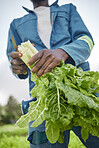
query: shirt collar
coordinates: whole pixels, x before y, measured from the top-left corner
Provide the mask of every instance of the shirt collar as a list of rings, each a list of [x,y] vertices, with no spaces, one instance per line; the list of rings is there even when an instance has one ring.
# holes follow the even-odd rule
[[[57,5],[58,1],[59,0],[57,0],[50,6],[54,5],[52,6]]]

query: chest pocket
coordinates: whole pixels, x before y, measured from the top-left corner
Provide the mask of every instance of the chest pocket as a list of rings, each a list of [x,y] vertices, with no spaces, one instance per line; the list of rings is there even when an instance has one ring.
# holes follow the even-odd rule
[[[64,12],[58,12],[56,17],[55,20],[54,24],[55,22],[54,26],[54,29],[56,34],[61,34],[70,35],[69,32],[69,14],[63,11]]]

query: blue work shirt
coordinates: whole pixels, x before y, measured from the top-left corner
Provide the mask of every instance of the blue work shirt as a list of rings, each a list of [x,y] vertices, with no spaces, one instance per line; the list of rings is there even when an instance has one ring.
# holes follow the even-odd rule
[[[78,67],[80,67],[84,70],[89,70],[89,63],[87,62],[86,61],[90,55],[91,51],[93,47],[93,40],[91,35],[80,16],[76,9],[76,7],[72,4],[67,4],[60,6],[57,4],[58,0],[57,1],[53,3],[50,7],[50,18],[52,26],[52,30],[50,38],[50,49],[56,50],[54,49],[60,48],[67,52],[70,56],[66,62],[74,65]],[[10,53],[13,51],[15,51],[11,40],[11,35],[13,35],[17,45],[19,45],[23,42],[30,40],[31,43],[35,44],[36,49],[39,51],[43,49],[47,48],[42,41],[38,33],[37,26],[37,17],[34,11],[24,8],[28,13],[28,14],[20,18],[14,19],[10,25],[9,33],[8,37],[7,54],[9,61],[11,60]],[[35,85],[34,82],[31,82],[31,74],[29,69],[26,70],[28,71],[26,75],[22,74],[17,76],[21,79],[26,79],[28,76],[29,78],[29,88],[30,92],[31,90],[34,86]],[[29,106],[30,105],[27,105],[27,109]]]

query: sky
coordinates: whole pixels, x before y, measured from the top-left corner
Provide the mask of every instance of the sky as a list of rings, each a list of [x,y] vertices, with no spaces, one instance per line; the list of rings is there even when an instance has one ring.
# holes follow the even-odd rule
[[[24,6],[30,9],[33,9],[32,2],[31,4],[30,0],[7,0],[2,0],[4,1],[0,1],[0,25],[0,103],[1,105],[5,105],[10,95],[13,95],[20,103],[22,100],[22,99],[26,100],[30,99],[29,95],[28,86],[28,79],[24,80],[21,80],[14,77],[9,68],[9,64],[6,56],[7,40],[8,35],[8,31],[10,24],[14,18],[18,18],[24,16],[22,15],[28,14],[22,8],[22,6]],[[93,37],[95,44],[95,45],[92,52],[90,57],[88,60],[90,64],[91,70],[95,71],[99,71],[99,0],[59,0],[59,5],[65,4],[68,3],[74,3],[72,4],[76,5],[77,9],[83,20]],[[50,5],[55,0],[49,0]]]

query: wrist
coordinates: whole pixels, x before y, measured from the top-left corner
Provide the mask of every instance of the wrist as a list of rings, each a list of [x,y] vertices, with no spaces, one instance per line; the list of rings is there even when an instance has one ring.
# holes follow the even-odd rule
[[[67,54],[68,53],[63,50],[64,49],[58,48],[58,52],[59,50],[61,55],[62,55],[64,62],[68,59],[69,55]]]

